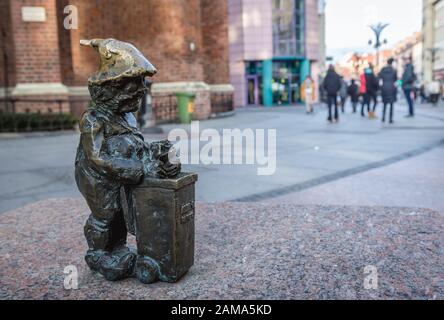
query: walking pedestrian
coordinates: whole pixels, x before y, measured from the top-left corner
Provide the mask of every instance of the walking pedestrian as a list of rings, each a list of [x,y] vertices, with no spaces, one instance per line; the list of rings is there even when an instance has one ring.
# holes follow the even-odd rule
[[[347,84],[344,79],[343,76],[340,76],[340,80],[341,86],[339,92],[341,106],[341,110],[343,114],[345,111],[345,106],[347,98]]]
[[[420,96],[421,98],[420,103],[422,104],[426,102],[427,102],[426,88],[423,82],[420,87]]]
[[[414,84],[416,80],[416,76],[414,70],[414,68],[409,58],[406,63],[405,68],[402,77],[402,88],[407,101],[409,110],[408,111],[408,115],[405,116],[407,117],[413,117],[414,115],[414,103],[412,97],[412,92]]]
[[[371,65],[365,70],[366,88],[366,93],[367,97],[366,102],[367,103],[368,115],[370,119],[376,119],[375,112],[377,104],[378,81],[373,71],[373,66]],[[371,108],[370,103],[373,102],[373,106]]]
[[[314,109],[313,107],[315,100],[315,83],[312,77],[309,75],[303,82],[301,88],[301,97],[304,102],[305,100],[306,109],[306,113],[309,114],[313,113]]]
[[[328,113],[328,119],[327,119],[330,123],[339,121],[338,109],[337,98],[338,93],[341,87],[340,76],[336,72],[333,66],[334,65],[330,65],[323,83],[323,87],[327,93]],[[332,108],[334,105],[334,116],[332,119]]]
[[[430,101],[434,106],[436,106],[439,100],[440,92],[440,85],[439,81],[435,80],[432,80],[429,85],[429,89]]]
[[[392,66],[394,60],[395,59],[391,58],[387,60],[387,65],[383,67],[378,76],[378,79],[382,81],[381,96],[382,96],[383,104],[382,122],[384,123],[386,118],[386,109],[388,105],[390,106],[389,115],[389,124],[393,123],[393,108],[396,101],[396,96],[397,90],[396,86],[397,76],[395,69]]]
[[[359,100],[359,89],[354,79],[352,79],[350,84],[347,89],[347,93],[350,97],[352,104],[353,113],[356,113],[357,105],[357,104]]]
[[[364,117],[365,117],[364,110],[365,105],[369,106],[368,105],[367,101],[366,88],[366,83],[365,72],[360,75],[360,83],[359,92],[361,99],[361,116]],[[368,108],[367,110],[367,114],[369,112]]]

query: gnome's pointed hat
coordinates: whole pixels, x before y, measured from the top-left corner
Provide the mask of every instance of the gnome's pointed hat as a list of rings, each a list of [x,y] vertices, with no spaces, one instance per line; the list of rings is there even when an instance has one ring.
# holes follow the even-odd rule
[[[107,39],[80,40],[80,44],[94,48],[100,54],[100,70],[88,79],[88,84],[101,84],[108,81],[121,79],[126,77],[149,76],[153,76],[157,71],[155,67],[148,61],[138,49],[131,44],[110,38]]]

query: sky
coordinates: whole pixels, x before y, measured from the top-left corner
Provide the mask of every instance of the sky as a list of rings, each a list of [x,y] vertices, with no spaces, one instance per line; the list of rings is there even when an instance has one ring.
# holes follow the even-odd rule
[[[411,35],[413,32],[421,30],[422,20],[422,0],[326,0],[326,32],[327,56],[333,56],[336,61],[344,54],[351,51],[367,52],[373,50],[368,44],[368,40],[374,40],[374,34],[367,25],[376,22],[380,22],[389,23],[389,26],[382,32],[382,39],[387,39],[387,43],[383,48],[389,48],[407,36]]]

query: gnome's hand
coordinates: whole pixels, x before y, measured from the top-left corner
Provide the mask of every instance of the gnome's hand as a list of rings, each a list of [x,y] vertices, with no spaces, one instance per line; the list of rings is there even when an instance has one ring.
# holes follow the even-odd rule
[[[149,145],[150,163],[146,167],[145,172],[149,175],[155,176],[161,178],[171,178],[175,177],[180,173],[181,169],[181,165],[178,158],[177,159],[176,151],[173,146],[170,142],[166,140],[161,140],[163,141],[154,142]]]
[[[167,163],[157,160],[156,161],[144,164],[144,174],[146,177],[149,176],[159,178],[173,178],[177,176],[180,172],[181,170],[181,165],[180,163],[176,164],[174,164],[167,162]]]
[[[155,172],[158,177],[163,178],[173,178],[177,176],[180,173],[181,169],[181,165],[180,163],[176,164],[174,164],[167,162],[158,162],[155,167]]]

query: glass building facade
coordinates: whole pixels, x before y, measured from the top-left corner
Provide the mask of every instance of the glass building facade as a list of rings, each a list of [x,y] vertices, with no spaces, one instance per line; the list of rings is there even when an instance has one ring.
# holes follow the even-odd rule
[[[305,46],[305,34],[304,30],[305,10],[305,0],[272,0],[272,38],[273,58],[269,61],[245,61],[246,89],[246,105],[268,105],[286,105],[300,102],[300,87],[302,80],[302,65],[304,64]],[[267,69],[262,66],[267,63],[272,67]],[[268,99],[264,102],[264,94]]]
[[[315,78],[319,69],[320,35],[320,23],[322,15],[319,10],[319,0],[229,0],[230,29],[231,35],[230,54],[231,80],[235,89],[235,100],[236,106],[247,106],[262,105],[267,106],[295,104],[301,102],[300,88],[302,83],[310,72]]]
[[[273,24],[273,53],[275,57],[284,56],[303,56],[305,51],[304,40],[304,0],[273,0],[272,14]]]

